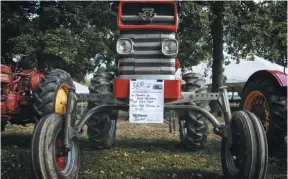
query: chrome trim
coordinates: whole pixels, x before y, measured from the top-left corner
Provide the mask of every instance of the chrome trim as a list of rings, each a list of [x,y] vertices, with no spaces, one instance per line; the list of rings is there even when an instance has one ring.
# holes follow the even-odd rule
[[[134,47],[160,47],[161,46],[161,42],[135,42],[134,45]]]
[[[155,15],[151,21],[162,21],[173,22],[174,20],[174,16],[167,16],[159,15]],[[142,16],[135,15],[122,15],[121,19],[123,20],[121,21],[141,21],[144,20],[140,17]]]
[[[171,71],[175,73],[175,67],[162,67],[164,66],[160,67],[160,71]]]
[[[120,38],[128,38],[137,40],[140,39],[138,40],[146,39],[144,40],[149,39],[155,39],[159,40],[170,39],[175,39],[175,33],[171,33],[167,34],[122,34],[121,33]]]
[[[173,80],[178,79],[174,76],[176,75],[119,75],[118,78],[123,79],[150,79],[154,80],[152,79],[165,80]]]
[[[119,70],[122,71],[134,71],[135,67],[133,66],[126,66],[124,67],[120,67]]]
[[[123,71],[121,72],[126,71],[134,71],[135,73],[140,72],[158,72],[160,73],[161,71],[164,72],[162,71],[167,72],[172,72],[172,74],[175,70],[175,68],[173,67],[138,67],[130,66],[126,66],[124,67],[120,67],[119,70]]]
[[[179,45],[177,40],[175,39],[164,39],[161,44],[161,50],[163,54],[167,56],[174,57],[178,54],[179,49]],[[168,41],[174,41],[175,42],[177,47],[177,51],[176,52],[172,54],[168,54],[164,52],[163,47],[164,43]]]
[[[134,64],[140,63],[138,64],[147,63],[165,63],[174,64],[175,67],[175,58],[159,59],[161,58],[157,59],[158,58],[152,59],[142,59],[126,58],[122,58],[118,60],[120,61],[118,62],[123,63],[136,63]]]
[[[134,43],[131,39],[127,38],[119,38],[116,43],[116,48],[117,54],[124,55],[126,55],[130,54],[134,52],[133,47],[134,49]],[[129,41],[131,45],[131,48],[129,52],[125,53],[118,51],[118,48],[120,41],[125,41],[123,40]]]
[[[158,67],[135,67],[134,70],[136,72],[148,72],[150,71],[153,72],[151,71],[156,72],[160,72],[160,68]]]
[[[139,51],[141,50],[137,51],[139,50],[133,52],[134,55],[160,55],[163,53],[159,50],[145,50]]]

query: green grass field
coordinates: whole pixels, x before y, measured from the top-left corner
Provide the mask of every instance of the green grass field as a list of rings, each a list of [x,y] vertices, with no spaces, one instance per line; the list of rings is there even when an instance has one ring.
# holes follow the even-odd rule
[[[118,120],[117,139],[115,148],[108,150],[93,150],[90,146],[85,132],[81,137],[80,143],[82,164],[80,172],[80,178],[87,179],[115,179],[119,178],[128,179],[152,179],[156,178],[163,179],[177,178],[182,179],[218,179],[222,178],[222,173],[220,159],[220,138],[214,135],[210,132],[209,140],[207,146],[204,150],[197,152],[190,152],[184,151],[182,147],[179,143],[179,136],[178,132],[174,133],[169,133],[167,124],[134,125],[124,121]],[[32,178],[30,154],[30,142],[33,126],[31,125],[27,127],[15,126],[10,126],[6,131],[2,133],[1,142],[2,146],[1,151],[1,179],[25,179]],[[270,160],[267,176],[267,179],[285,179],[287,174],[286,165]]]

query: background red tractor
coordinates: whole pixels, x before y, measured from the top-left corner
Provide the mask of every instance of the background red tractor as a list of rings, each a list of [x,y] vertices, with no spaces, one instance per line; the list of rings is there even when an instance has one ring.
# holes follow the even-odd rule
[[[38,119],[47,113],[52,112],[59,112],[58,108],[64,108],[67,101],[67,96],[68,90],[65,91],[66,87],[73,85],[73,81],[68,80],[70,75],[62,70],[56,69],[48,73],[34,69],[32,70],[24,70],[18,67],[18,63],[22,58],[19,56],[15,56],[12,61],[17,62],[15,66],[11,67],[1,64],[1,131],[3,131],[8,121],[12,124],[23,125],[30,123],[34,123],[38,121]]]
[[[264,70],[260,70],[251,75],[244,86],[242,92],[242,108],[252,112],[257,115],[262,122],[267,135],[267,139],[269,147],[269,153],[274,154],[286,154],[285,136],[287,136],[287,76],[285,73],[278,71]]]

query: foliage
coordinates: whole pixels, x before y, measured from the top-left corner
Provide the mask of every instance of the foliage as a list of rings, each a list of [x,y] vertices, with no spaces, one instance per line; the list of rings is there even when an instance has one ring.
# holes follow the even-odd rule
[[[235,60],[246,59],[253,59],[252,53],[273,62],[283,65],[283,62],[287,61],[287,19],[286,15],[287,9],[287,2],[285,1],[267,2],[257,3],[253,1],[231,1],[225,3],[223,26],[223,41],[225,49]],[[189,2],[186,1],[182,3],[181,12],[179,16],[180,20],[179,29],[180,44],[179,55],[179,59],[183,59],[185,68],[203,61],[212,60],[212,43],[211,29],[212,17],[209,21],[209,16],[215,16],[211,10],[211,8],[214,3],[210,1],[206,2],[191,1]]]
[[[61,68],[69,72],[75,79],[82,80],[87,73],[93,71],[97,65],[92,60],[98,53],[102,60],[111,61],[115,55],[111,47],[113,35],[107,36],[115,28],[116,20],[116,13],[110,10],[109,2],[79,2],[51,1],[47,2],[41,1],[37,3],[2,2],[2,10],[10,12],[13,7],[14,15],[6,14],[2,14],[2,31],[5,39],[10,49],[2,49],[2,53],[7,54],[6,58],[8,63],[13,54],[22,54],[26,56],[25,61],[37,61],[38,68],[43,68],[47,62],[55,68]],[[8,32],[10,28],[16,29],[14,34]],[[26,12],[25,9],[33,9],[33,12]],[[12,25],[11,20],[15,21]],[[20,14],[19,16],[14,14]]]
[[[187,1],[182,3],[181,9],[179,15],[180,21],[179,25],[178,38],[179,44],[180,44],[178,57],[183,68],[184,67],[189,67],[197,64],[201,61],[206,60],[210,60],[212,56],[212,38],[210,33],[209,20],[209,11],[205,5],[199,2],[189,2]]]
[[[233,55],[238,61],[240,58],[244,58],[248,55],[256,54],[270,61],[283,65],[283,61],[287,58],[287,54],[286,50],[287,46],[287,21],[286,17],[287,7],[287,1],[271,2],[266,2],[257,4],[251,0],[246,2],[234,2],[226,3],[229,5],[225,13],[225,42],[227,43],[227,47],[228,53]]]
[[[40,69],[45,67],[49,64],[55,68],[61,68],[68,71],[75,79],[83,80],[85,75],[95,70],[95,68],[104,63],[107,69],[114,71],[116,66],[115,59],[115,43],[117,39],[117,26],[116,19],[117,2],[90,1],[77,1],[73,2],[59,1],[1,1],[1,8],[2,12],[1,21],[1,44],[2,55],[1,62],[12,63],[11,59],[13,54],[21,54],[25,56],[23,63],[27,63],[31,67],[31,62],[37,65]],[[287,5],[287,1],[254,3],[254,1],[231,1],[225,3],[224,17],[223,22],[223,41],[226,51],[238,60],[255,54],[271,61],[281,64],[286,61],[287,57],[286,49],[287,47],[287,16],[286,18]],[[180,43],[179,52],[178,56],[181,63],[182,67],[189,67],[197,64],[201,61],[212,61],[213,44],[211,26],[214,15],[210,8],[214,3],[210,1],[186,1],[179,3],[179,26],[178,39]]]

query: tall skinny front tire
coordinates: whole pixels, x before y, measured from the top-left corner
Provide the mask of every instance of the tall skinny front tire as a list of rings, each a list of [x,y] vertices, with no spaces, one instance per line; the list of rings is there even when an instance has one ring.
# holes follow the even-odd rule
[[[264,129],[260,121],[253,113],[246,111],[237,111],[232,114],[231,128],[232,142],[231,146],[228,145],[228,140],[225,138],[222,139],[221,144],[221,158],[223,174],[225,179],[264,179],[266,174],[268,161],[268,150],[267,141]]]
[[[64,134],[63,136],[64,127],[63,129],[64,124],[63,115],[57,114],[49,114],[42,118],[39,122],[35,128],[32,138],[31,145],[31,151],[32,165],[35,176],[35,178],[40,179],[77,179],[80,167],[79,144],[77,138],[71,139],[72,148],[70,151],[66,151],[64,145]]]

